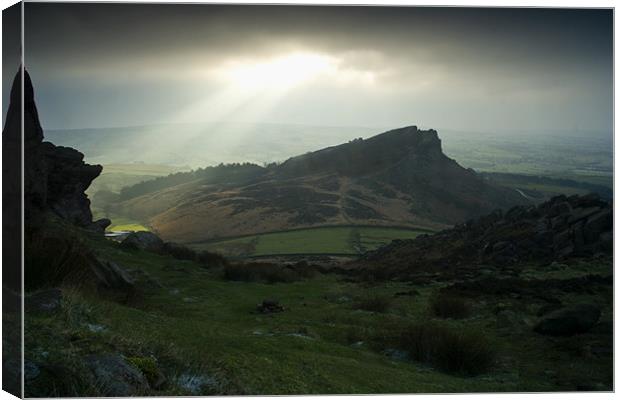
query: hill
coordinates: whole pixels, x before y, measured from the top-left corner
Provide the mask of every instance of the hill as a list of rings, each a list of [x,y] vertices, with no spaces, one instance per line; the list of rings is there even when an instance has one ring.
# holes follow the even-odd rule
[[[443,154],[437,132],[412,126],[386,132],[365,140],[361,139],[291,158],[282,163],[263,167],[252,164],[223,165],[189,173],[181,173],[123,189],[115,210],[118,214],[145,222],[166,239],[183,242],[197,242],[219,238],[326,225],[365,225],[419,227],[429,229],[439,229],[494,210],[528,202],[518,191],[497,186]]]

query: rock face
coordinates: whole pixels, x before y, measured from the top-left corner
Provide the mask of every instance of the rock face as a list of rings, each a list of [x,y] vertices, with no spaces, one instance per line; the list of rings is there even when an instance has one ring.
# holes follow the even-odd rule
[[[101,165],[90,165],[83,162],[83,154],[72,148],[60,147],[43,141],[43,130],[39,119],[34,97],[33,85],[27,72],[23,70],[24,80],[23,84],[24,112],[24,202],[26,223],[31,224],[38,216],[50,211],[62,218],[78,226],[99,230],[109,225],[109,221],[101,220],[93,224],[89,200],[84,192],[95,178],[102,172]],[[8,137],[20,137],[20,122],[22,72],[21,68],[13,82],[7,118],[3,134]]]
[[[579,304],[573,306],[562,308],[543,316],[534,328],[534,331],[542,334],[556,336],[568,336],[589,331],[590,329],[594,327],[600,318],[601,312],[598,307],[588,304]]]
[[[120,397],[134,396],[143,395],[149,388],[148,382],[143,373],[131,365],[118,355],[111,354],[109,355],[92,355],[85,358],[85,362],[88,366],[93,374],[98,385],[100,385],[105,396]]]
[[[101,173],[102,169],[101,165],[90,165],[83,162],[83,154],[74,149],[65,147],[58,147],[44,141],[43,146],[47,169],[47,204],[50,209],[62,218],[82,227],[97,227],[101,225],[100,221],[93,223],[90,208],[90,202],[84,192],[95,178]],[[104,227],[108,227],[109,221]]]
[[[447,270],[480,265],[510,266],[524,261],[549,262],[560,259],[578,256],[587,256],[599,253],[611,254],[613,247],[613,210],[611,204],[600,199],[596,194],[581,196],[557,196],[537,206],[516,206],[505,212],[497,211],[475,220],[471,220],[433,235],[422,235],[412,240],[395,240],[390,244],[364,255],[361,265],[370,266],[389,266],[396,275],[403,275],[422,270]]]
[[[134,281],[128,274],[128,273],[112,261],[100,259],[93,256],[90,265],[91,269],[95,275],[96,279],[100,288],[123,291],[130,292],[134,289]]]

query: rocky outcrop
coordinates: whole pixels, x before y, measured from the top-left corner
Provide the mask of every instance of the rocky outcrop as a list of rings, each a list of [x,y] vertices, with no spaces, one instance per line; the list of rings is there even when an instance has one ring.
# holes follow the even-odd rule
[[[601,313],[599,308],[590,304],[579,304],[559,309],[543,316],[534,328],[534,331],[541,334],[555,336],[568,336],[586,332],[593,328],[599,320]]]
[[[109,220],[105,225],[101,220],[93,223],[90,208],[90,202],[85,193],[93,180],[101,173],[102,169],[101,165],[90,165],[83,162],[83,154],[74,149],[65,147],[58,147],[43,141],[42,146],[47,168],[47,181],[46,204],[55,214],[79,226],[99,229],[107,227]]]
[[[83,162],[83,154],[72,148],[62,147],[43,141],[44,137],[35,102],[33,86],[29,74],[23,69],[24,139],[24,210],[27,227],[32,225],[39,217],[47,212],[52,212],[64,219],[78,226],[101,231],[110,223],[106,219],[93,223],[90,204],[85,191],[102,170],[101,165],[90,165]],[[20,138],[21,133],[20,124],[22,91],[22,71],[21,67],[13,82],[7,119],[3,132],[3,136]]]
[[[367,139],[356,139],[341,145],[326,148],[288,159],[278,167],[278,174],[288,176],[302,176],[312,174],[335,173],[352,177],[371,174],[393,166],[403,159],[409,157],[421,157],[429,159],[439,159],[444,157],[437,131],[433,130],[419,130],[416,125],[392,130]]]
[[[277,174],[290,177],[323,174],[334,174],[360,186],[350,194],[351,198],[344,202],[348,217],[360,219],[381,219],[381,208],[375,205],[386,203],[386,199],[373,198],[378,192],[388,198],[406,197],[409,209],[414,216],[450,225],[485,214],[497,208],[505,209],[515,205],[529,203],[514,190],[496,185],[480,176],[473,170],[464,168],[443,153],[441,141],[436,130],[421,130],[415,125],[388,131],[367,139],[357,139],[345,144],[324,149],[289,159],[277,168]],[[385,188],[397,191],[393,194],[386,193]]]
[[[136,249],[158,253],[163,253],[165,249],[164,241],[156,235],[150,232],[144,231],[140,231],[138,232],[134,232],[130,234],[121,242],[121,246],[130,249]]]
[[[611,254],[613,249],[613,212],[612,205],[593,194],[582,196],[557,196],[537,206],[516,206],[504,213],[499,210],[478,219],[469,221],[433,235],[422,235],[412,240],[396,240],[386,246],[365,254],[359,263],[370,268],[381,265],[393,274],[402,275],[417,271],[439,270],[444,271],[486,265],[504,267],[530,261],[543,264],[566,258],[588,256],[598,253]]]

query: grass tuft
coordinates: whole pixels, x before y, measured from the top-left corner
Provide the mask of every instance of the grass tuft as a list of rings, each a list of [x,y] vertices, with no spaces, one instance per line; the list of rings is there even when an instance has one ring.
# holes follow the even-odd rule
[[[249,263],[231,264],[224,267],[224,276],[225,280],[252,282],[256,282],[279,283],[279,282],[288,283],[301,279],[301,276],[291,269],[272,263]]]
[[[457,375],[474,376],[489,371],[495,362],[496,352],[493,346],[484,333],[476,329],[456,329],[435,323],[417,323],[401,327],[387,328],[376,333],[373,338],[373,348],[378,349],[397,348],[406,352],[412,360],[427,363],[445,372]]]
[[[466,299],[449,294],[440,292],[433,296],[429,300],[429,309],[432,315],[442,318],[462,319],[468,317],[471,313],[471,306],[468,300]]]
[[[367,311],[374,312],[383,313],[387,312],[390,307],[392,303],[392,299],[390,297],[382,295],[372,295],[363,298],[357,302],[354,306],[354,308]]]

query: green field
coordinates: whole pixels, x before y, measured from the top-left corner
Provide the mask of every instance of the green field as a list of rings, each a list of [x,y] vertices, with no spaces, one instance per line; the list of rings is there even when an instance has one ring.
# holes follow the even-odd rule
[[[149,231],[149,229],[145,226],[140,223],[130,219],[124,218],[114,218],[111,225],[105,230],[110,231]]]
[[[93,209],[93,219],[108,218],[111,220],[111,223],[106,229],[107,232],[118,231],[150,231],[150,229],[140,222],[129,218],[119,216],[112,214],[107,214],[97,209]]]
[[[396,239],[411,239],[427,231],[415,229],[380,227],[369,227],[339,226],[304,229],[247,236],[193,244],[190,246],[198,250],[205,250],[217,252],[227,256],[238,257],[297,254],[330,254],[353,255],[360,254],[366,251],[375,249]]]

